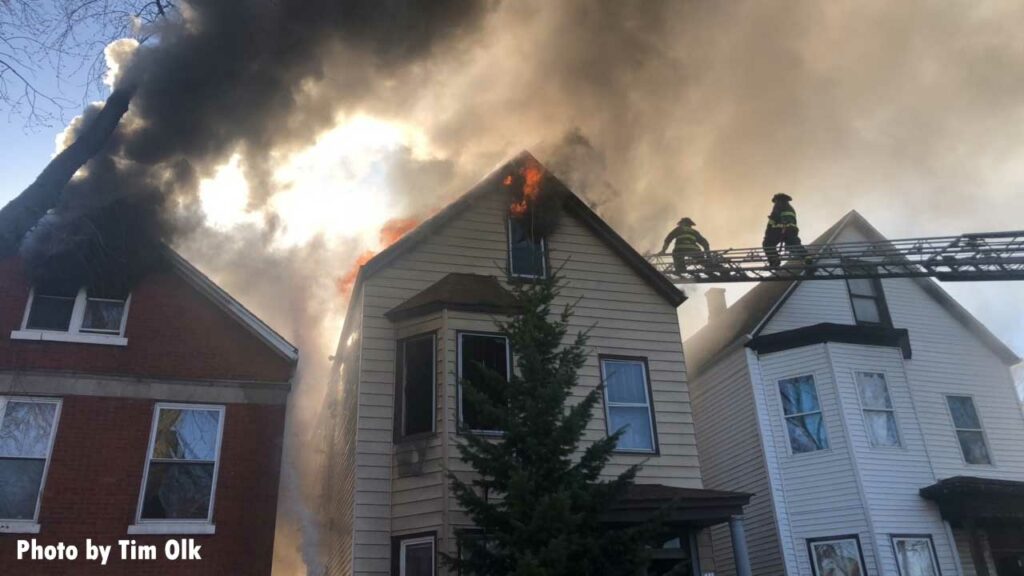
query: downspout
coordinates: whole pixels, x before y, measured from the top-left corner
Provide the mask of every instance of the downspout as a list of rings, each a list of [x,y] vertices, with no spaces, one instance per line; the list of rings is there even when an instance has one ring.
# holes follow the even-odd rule
[[[442,532],[441,536],[444,549],[447,553],[452,553],[449,540],[449,509],[450,491],[449,480],[447,475],[450,469],[449,462],[449,444],[450,440],[449,427],[449,411],[448,362],[448,308],[443,308],[442,313],[442,322],[441,333],[442,349],[441,360],[442,384],[441,388],[442,394],[442,456],[443,464],[442,483],[443,487]]]

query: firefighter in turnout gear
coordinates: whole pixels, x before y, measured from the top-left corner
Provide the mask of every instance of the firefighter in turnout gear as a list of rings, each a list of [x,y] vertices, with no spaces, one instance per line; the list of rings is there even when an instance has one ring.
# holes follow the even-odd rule
[[[762,245],[771,268],[776,268],[780,265],[781,261],[778,249],[779,244],[784,244],[790,256],[803,259],[804,264],[810,264],[809,256],[799,237],[799,230],[795,211],[791,204],[792,198],[785,194],[780,193],[772,197],[773,209],[769,217]]]
[[[688,261],[700,266],[707,265],[709,254],[709,242],[694,228],[695,222],[688,217],[680,219],[677,226],[666,236],[661,253],[667,253],[669,244],[674,240],[675,244],[672,252],[672,256],[675,269],[678,274],[684,274]]]

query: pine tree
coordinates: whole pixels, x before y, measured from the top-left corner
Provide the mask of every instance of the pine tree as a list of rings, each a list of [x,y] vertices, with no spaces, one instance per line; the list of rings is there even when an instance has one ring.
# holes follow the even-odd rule
[[[581,401],[571,407],[567,405],[586,359],[587,332],[577,333],[571,343],[565,342],[574,305],[566,305],[558,316],[552,317],[552,303],[560,292],[558,277],[512,289],[519,310],[508,322],[498,322],[499,329],[509,338],[516,369],[507,383],[502,375],[478,365],[484,376],[479,383],[462,382],[464,399],[483,420],[505,432],[498,437],[465,433],[458,449],[462,457],[477,473],[468,482],[449,472],[455,498],[466,511],[478,530],[458,534],[459,554],[445,558],[448,565],[465,575],[514,576],[547,576],[635,574],[647,561],[644,545],[656,531],[653,524],[626,529],[603,525],[599,517],[632,485],[638,467],[631,467],[610,482],[599,478],[615,447],[619,433],[592,443],[576,453],[603,389],[591,389]]]

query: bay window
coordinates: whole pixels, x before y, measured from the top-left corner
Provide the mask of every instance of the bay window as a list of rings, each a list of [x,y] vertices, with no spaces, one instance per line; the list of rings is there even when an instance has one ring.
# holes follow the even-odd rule
[[[807,375],[778,381],[786,427],[791,449],[794,454],[827,449],[829,445],[827,431],[817,393],[813,376]]]

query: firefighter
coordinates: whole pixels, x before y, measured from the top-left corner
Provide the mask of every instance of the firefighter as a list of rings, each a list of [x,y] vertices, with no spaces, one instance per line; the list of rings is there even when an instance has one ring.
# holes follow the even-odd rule
[[[667,253],[669,245],[674,239],[675,243],[672,253],[673,262],[677,274],[681,274],[685,272],[688,260],[700,266],[706,265],[710,254],[708,241],[694,228],[695,224],[691,218],[685,217],[678,221],[677,226],[666,236],[661,253]]]
[[[791,204],[792,198],[786,194],[781,193],[772,196],[773,209],[769,217],[762,245],[771,268],[777,268],[781,262],[778,248],[779,244],[785,244],[788,254],[797,258],[802,258],[805,264],[810,264],[809,256],[799,237],[799,230],[795,211]]]

